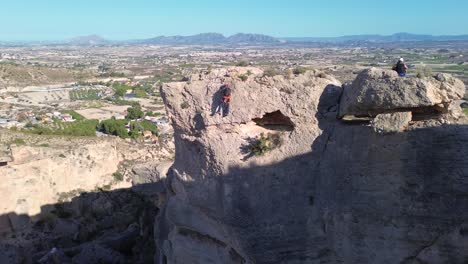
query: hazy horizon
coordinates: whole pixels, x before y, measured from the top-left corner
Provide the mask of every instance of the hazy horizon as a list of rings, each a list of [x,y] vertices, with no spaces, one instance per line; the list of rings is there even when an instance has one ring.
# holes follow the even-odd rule
[[[136,0],[131,2],[103,0],[98,2],[87,0],[71,3],[58,0],[35,1],[31,0],[20,0],[4,3],[2,9],[7,11],[0,17],[0,23],[7,26],[0,27],[0,41],[55,41],[96,34],[110,40],[144,39],[162,35],[168,36],[177,35],[187,36],[207,32],[216,32],[227,36],[239,33],[252,33],[269,35],[278,38],[301,37],[335,37],[351,35],[366,35],[370,34],[389,35],[400,32],[433,35],[465,35],[468,18],[464,13],[468,8],[468,3],[449,0],[436,4],[434,0],[426,1],[418,0],[410,2],[398,0],[383,3],[367,0],[356,2],[340,0],[330,0],[325,2],[298,0],[293,4],[289,2],[251,1],[242,0],[228,3],[210,0],[195,3],[185,0],[174,1],[170,3],[160,1]]]

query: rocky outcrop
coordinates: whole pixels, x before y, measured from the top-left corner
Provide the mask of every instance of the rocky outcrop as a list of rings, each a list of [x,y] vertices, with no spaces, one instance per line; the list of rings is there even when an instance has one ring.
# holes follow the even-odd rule
[[[468,257],[465,248],[468,238],[464,232],[468,217],[467,183],[468,165],[465,158],[468,153],[468,128],[466,123],[428,127],[411,123],[404,133],[378,134],[365,123],[348,124],[336,119],[338,106],[341,114],[379,114],[395,107],[411,108],[445,103],[458,97],[458,80],[405,80],[393,78],[393,73],[372,69],[363,74],[373,76],[378,71],[378,76],[365,79],[360,76],[351,90],[344,92],[340,107],[341,84],[332,77],[312,71],[292,78],[251,76],[244,82],[238,79],[241,69],[227,69],[199,75],[187,82],[167,84],[162,89],[162,94],[175,131],[176,158],[167,178],[167,195],[156,224],[157,263],[420,263],[435,260],[439,263],[461,263]],[[231,114],[224,118],[211,112],[219,102],[219,88],[224,81],[232,84]],[[378,93],[372,87],[394,87],[389,97]],[[368,92],[353,90],[359,87]]]
[[[395,71],[374,68],[370,68],[359,74],[354,82],[350,85],[345,86],[340,104],[339,115],[341,118],[345,115],[368,116],[374,116],[378,114],[390,111],[403,110],[415,110],[438,106],[440,112],[444,112],[443,109],[448,109],[451,103],[462,98],[465,91],[465,86],[463,82],[447,74],[440,73],[432,77],[427,78],[399,77]]]

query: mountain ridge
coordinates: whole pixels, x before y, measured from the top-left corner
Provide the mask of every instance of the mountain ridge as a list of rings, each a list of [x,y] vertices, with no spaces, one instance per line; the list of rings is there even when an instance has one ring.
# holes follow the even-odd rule
[[[403,32],[390,35],[368,34],[358,35],[348,35],[336,37],[303,37],[281,38],[280,39],[290,42],[344,42],[355,41],[378,42],[382,43],[393,42],[399,42],[422,41],[453,41],[468,40],[468,34],[462,35],[439,35],[417,34]]]
[[[166,36],[162,35],[150,38],[122,40],[114,40],[108,39],[96,34],[80,36],[60,41],[12,41],[0,40],[0,45],[27,44],[34,44],[55,45],[59,44],[87,46],[98,45],[136,45],[140,44],[145,45],[234,45],[257,44],[266,44],[273,45],[278,44],[319,43],[353,43],[357,42],[362,43],[387,43],[410,42],[422,42],[426,41],[430,42],[447,41],[468,41],[468,34],[458,35],[439,35],[417,34],[401,32],[390,35],[369,34],[355,35],[349,35],[334,37],[275,37],[263,34],[249,33],[239,33],[225,37],[222,33],[210,32],[191,35],[178,35]]]

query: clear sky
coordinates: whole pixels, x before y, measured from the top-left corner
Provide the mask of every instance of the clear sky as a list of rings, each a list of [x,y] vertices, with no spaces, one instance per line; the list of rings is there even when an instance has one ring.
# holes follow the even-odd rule
[[[320,1],[310,0],[134,0],[0,0],[0,40],[58,40],[83,35],[98,34],[110,39],[129,39],[153,37],[159,35],[188,35],[205,32],[217,32],[229,35],[241,32],[248,33],[261,33],[279,37],[326,37],[359,34],[390,34],[402,32],[443,35],[468,34],[468,0],[392,0],[388,1],[378,0],[324,0]]]

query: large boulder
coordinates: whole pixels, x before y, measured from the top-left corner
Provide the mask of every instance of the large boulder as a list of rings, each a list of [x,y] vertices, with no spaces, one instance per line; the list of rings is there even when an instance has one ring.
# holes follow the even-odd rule
[[[399,77],[395,71],[375,68],[370,68],[360,73],[351,85],[345,85],[342,97],[340,103],[339,116],[342,117],[346,115],[365,116],[369,115],[372,116],[394,110],[408,110],[435,106],[442,104],[448,105],[453,102],[462,98],[465,91],[465,86],[461,80],[455,78],[448,74],[441,73],[434,76],[426,78],[406,77]]]

